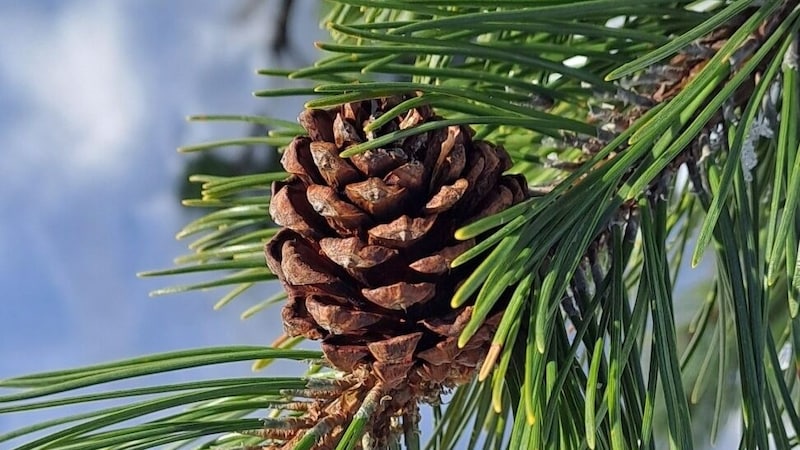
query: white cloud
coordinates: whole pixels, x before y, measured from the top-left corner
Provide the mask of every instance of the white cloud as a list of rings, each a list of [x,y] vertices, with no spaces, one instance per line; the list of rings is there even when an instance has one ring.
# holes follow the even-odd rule
[[[65,325],[56,338],[81,356],[70,356],[75,361],[127,354],[155,348],[237,341],[254,342],[270,338],[263,334],[263,318],[239,324],[237,317],[243,308],[234,306],[213,314],[210,309],[219,291],[204,297],[200,293],[167,299],[147,300],[146,290],[184,281],[178,279],[136,280],[135,271],[163,267],[186,248],[184,242],[175,242],[172,236],[188,218],[180,214],[170,175],[180,173],[181,161],[173,148],[200,140],[193,135],[214,126],[204,123],[185,127],[180,122],[183,113],[290,111],[293,118],[300,107],[286,107],[282,101],[253,99],[249,91],[266,86],[265,79],[255,76],[251,70],[267,65],[262,48],[265,32],[259,19],[244,27],[222,20],[231,8],[209,0],[199,3],[189,0],[159,10],[156,0],[129,0],[114,2],[75,0],[58,4],[46,13],[32,7],[17,9],[0,1],[0,147],[0,256],[0,284],[9,295],[24,298],[25,308],[51,318],[58,307],[57,323]],[[33,352],[62,350],[37,347],[24,334],[33,331],[21,321],[0,330],[0,343],[12,335]],[[223,334],[220,326],[196,327],[193,318],[202,316],[234,325]],[[219,124],[215,138],[240,135],[243,131],[230,124]],[[32,370],[17,364],[15,371]]]
[[[121,178],[136,179],[129,168],[136,160],[136,147],[145,145],[145,91],[133,59],[133,44],[122,4],[117,2],[83,1],[62,4],[48,9],[0,5],[0,129],[3,161],[0,165],[0,249],[8,257],[0,281],[7,290],[24,296],[26,308],[48,316],[54,307],[64,308],[59,320],[69,330],[59,337],[60,342],[98,342],[98,336],[117,334],[117,338],[105,340],[104,344],[84,348],[88,353],[117,350],[134,339],[139,316],[125,294],[134,274],[120,253],[121,221],[118,214],[107,213],[113,201],[120,202]],[[36,273],[37,286],[27,287],[19,280],[21,272]]]
[[[6,155],[16,163],[1,170],[12,191],[16,191],[33,176],[42,177],[37,193],[58,196],[57,187],[65,182],[72,184],[95,183],[116,175],[125,168],[126,154],[135,140],[144,114],[142,90],[126,48],[126,24],[116,2],[88,1],[72,3],[52,14],[10,8],[0,13],[0,28],[7,37],[0,39],[0,78],[20,107],[17,115],[5,121],[4,129],[0,129],[6,143]]]

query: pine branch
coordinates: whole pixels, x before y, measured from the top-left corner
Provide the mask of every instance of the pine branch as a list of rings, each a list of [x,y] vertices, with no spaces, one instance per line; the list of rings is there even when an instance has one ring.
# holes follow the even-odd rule
[[[480,342],[482,352],[444,407],[433,406],[435,429],[427,448],[694,448],[697,433],[713,440],[729,408],[742,411],[742,448],[797,447],[797,371],[790,361],[800,356],[797,194],[800,190],[797,123],[797,60],[798,2],[737,0],[698,11],[692,2],[595,0],[563,2],[520,1],[409,1],[338,0],[325,21],[333,40],[317,44],[326,54],[312,66],[292,71],[262,70],[260,74],[310,81],[314,86],[256,93],[264,97],[309,95],[308,108],[338,111],[384,98],[379,114],[355,125],[362,136],[335,157],[350,158],[468,126],[475,130],[470,140],[486,140],[506,149],[514,163],[509,172],[526,177],[530,197],[496,214],[460,226],[451,238],[475,244],[447,261],[449,272],[464,273],[448,302],[457,311],[468,311],[452,339],[462,348],[490,322],[492,334]],[[378,362],[358,365],[370,356],[335,353],[346,346],[324,340],[327,362],[340,369],[344,357],[353,367],[303,379],[225,380],[120,391],[40,402],[33,398],[124,377],[240,358],[321,357],[288,350],[240,349],[164,357],[156,362],[136,361],[3,381],[0,386],[25,390],[0,399],[12,411],[155,393],[165,394],[160,399],[88,413],[6,434],[7,440],[50,426],[80,422],[21,448],[142,448],[226,432],[238,433],[209,444],[301,448],[396,448],[402,435],[407,448],[418,448],[416,403],[439,397],[400,399],[404,380],[370,378]],[[300,334],[325,336],[342,323],[298,322],[315,304],[292,289],[278,266],[264,267],[261,248],[282,229],[270,221],[271,184],[287,176],[284,172],[234,177],[194,176],[202,195],[186,204],[219,209],[187,225],[178,237],[195,237],[176,268],[142,274],[170,275],[202,271],[227,274],[211,281],[157,291],[161,293],[230,286],[218,306],[226,305],[257,283],[278,278],[290,287],[290,296],[265,299],[259,307],[284,302],[284,320]],[[184,151],[208,151],[222,146],[277,145],[285,155],[297,146],[295,137],[325,128],[307,121],[302,126],[261,117],[209,116],[205,120],[240,120],[273,126],[268,136],[192,145]],[[708,252],[715,254],[716,266],[705,295],[685,300],[675,293],[682,259],[691,245],[693,266]],[[132,418],[195,402],[195,409],[140,424],[103,430]],[[387,129],[428,107],[441,117],[405,128]],[[698,308],[697,318],[685,329],[677,320],[682,308]],[[704,404],[710,405],[711,433],[701,429]],[[382,311],[370,306],[348,316],[364,318]],[[247,415],[254,411],[265,421],[258,423]],[[274,403],[269,411],[259,401]]]

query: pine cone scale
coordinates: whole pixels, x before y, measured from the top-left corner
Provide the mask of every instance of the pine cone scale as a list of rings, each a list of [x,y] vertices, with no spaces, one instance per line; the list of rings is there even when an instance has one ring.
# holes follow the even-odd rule
[[[435,215],[413,218],[403,215],[398,218],[388,223],[378,225],[368,230],[370,241],[388,247],[398,249],[404,249],[409,247],[424,237],[433,226],[437,217]]]
[[[414,305],[424,303],[434,297],[436,289],[434,283],[415,283],[399,282],[387,286],[383,286],[371,289],[364,288],[361,292],[367,300],[381,307],[394,310],[405,310]]]
[[[346,197],[356,206],[369,213],[372,217],[381,218],[389,216],[393,210],[404,203],[408,193],[407,189],[397,185],[386,184],[381,178],[371,177],[365,181],[354,183],[347,185],[345,192]]]
[[[371,268],[382,264],[386,262],[397,254],[397,250],[377,245],[366,245],[357,237],[351,237],[349,238],[324,238],[320,240],[320,247],[325,256],[332,261],[347,270],[352,274],[354,270]]]

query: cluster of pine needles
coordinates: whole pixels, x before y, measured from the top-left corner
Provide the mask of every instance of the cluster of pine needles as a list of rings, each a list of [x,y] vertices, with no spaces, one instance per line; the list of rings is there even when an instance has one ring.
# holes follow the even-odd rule
[[[475,378],[438,398],[428,398],[419,418],[410,413],[386,448],[432,449],[555,449],[696,448],[716,440],[729,419],[739,423],[741,449],[796,448],[800,426],[798,374],[800,357],[800,280],[798,196],[800,192],[798,65],[798,0],[671,1],[659,0],[335,0],[324,5],[330,40],[316,44],[324,53],[312,66],[294,70],[263,69],[259,75],[297,80],[298,87],[255,92],[263,101],[286,96],[308,96],[307,108],[327,109],[348,103],[395,96],[405,99],[370,125],[377,128],[403,113],[427,104],[443,119],[411,130],[397,130],[349,147],[340,156],[351,157],[437,128],[465,125],[476,131],[473,138],[503,146],[515,164],[507,172],[526,176],[532,196],[502,212],[459,227],[456,239],[483,238],[451,263],[475,265],[451,297],[453,307],[470,304],[474,312],[465,330],[476,330],[491,311],[504,310]],[[0,442],[18,442],[18,449],[281,448],[290,430],[305,429],[292,448],[373,449],[363,435],[379,397],[359,398],[355,415],[341,422],[337,439],[330,439],[331,423],[315,421],[313,412],[349,384],[348,376],[327,366],[321,352],[293,349],[302,339],[282,336],[270,347],[226,347],[182,351],[0,381],[0,415],[79,404],[82,411],[0,434]],[[190,179],[202,185],[201,197],[183,203],[207,211],[177,235],[194,239],[173,268],[142,275],[221,274],[204,282],[162,289],[160,294],[228,287],[215,308],[228,307],[248,291],[260,294],[275,276],[264,264],[263,245],[281,229],[269,219],[270,186],[289,174],[276,172],[232,177],[198,174]],[[309,363],[305,376],[230,378],[97,391],[105,383],[202,366],[250,360],[259,369],[276,360],[300,360]],[[261,116],[205,115],[193,120],[249,122],[269,127],[269,134],[182,147],[184,153],[263,144],[283,149],[306,131],[298,124]],[[677,282],[704,258],[713,262],[694,292],[676,291]],[[243,319],[252,317],[287,300],[281,292],[243,310]],[[421,439],[415,427],[432,431]],[[111,407],[93,405],[113,399]]]

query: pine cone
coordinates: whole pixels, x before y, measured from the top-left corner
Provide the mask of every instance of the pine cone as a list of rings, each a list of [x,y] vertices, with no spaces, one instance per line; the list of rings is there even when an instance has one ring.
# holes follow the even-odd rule
[[[477,219],[500,211],[526,198],[527,186],[523,176],[501,174],[512,165],[504,149],[483,141],[472,141],[473,130],[458,125],[416,135],[344,160],[338,154],[347,147],[396,130],[408,129],[438,119],[429,106],[414,108],[375,131],[365,131],[366,126],[404,99],[389,98],[346,104],[332,110],[305,110],[299,118],[309,137],[296,137],[282,156],[282,166],[292,175],[287,181],[274,184],[270,212],[275,222],[284,227],[266,246],[267,263],[289,293],[282,315],[287,334],[322,340],[322,350],[332,366],[344,372],[362,374],[360,384],[381,386],[394,399],[382,415],[385,422],[419,399],[437,395],[442,388],[467,382],[486,353],[500,314],[494,314],[463,349],[457,347],[457,338],[470,318],[471,306],[451,309],[450,300],[457,286],[475,266],[449,267],[452,260],[476,243],[454,239],[455,230]]]

